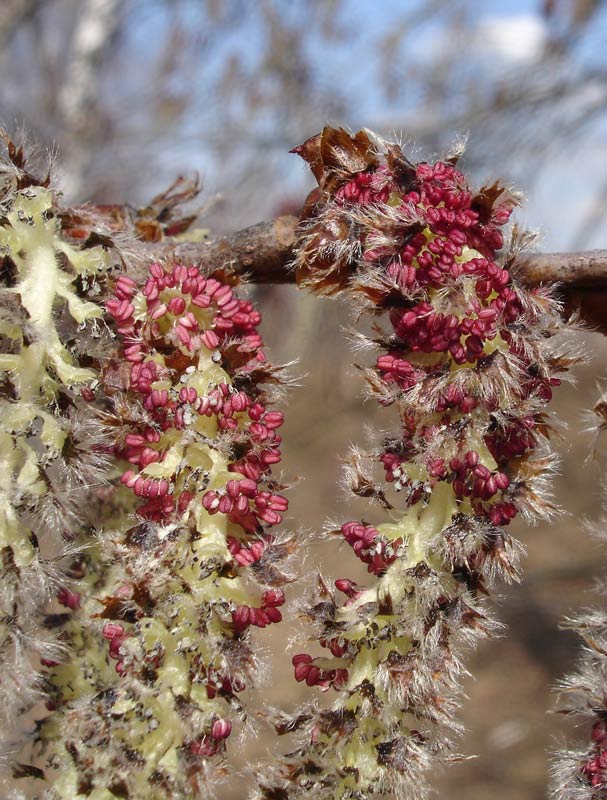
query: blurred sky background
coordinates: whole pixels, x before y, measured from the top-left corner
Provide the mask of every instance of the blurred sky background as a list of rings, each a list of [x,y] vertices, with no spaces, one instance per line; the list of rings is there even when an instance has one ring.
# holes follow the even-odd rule
[[[199,171],[204,187],[202,224],[219,234],[286,212],[296,213],[313,182],[303,161],[287,152],[328,123],[373,130],[405,140],[414,159],[437,154],[468,134],[464,168],[476,184],[499,175],[515,183],[529,198],[516,219],[543,232],[538,247],[547,251],[607,247],[607,1],[591,0],[0,0],[0,120],[13,133],[23,129],[29,140],[56,153],[57,175],[67,202],[94,201],[143,205],[180,175]],[[591,444],[581,414],[594,403],[596,378],[607,374],[607,345],[599,334],[587,334],[582,346],[595,359],[578,373],[578,386],[560,389],[554,406],[569,427],[559,448],[564,462],[556,496],[569,513],[558,522],[529,530],[519,523],[512,527],[528,548],[523,586],[504,589],[499,614],[509,627],[508,637],[482,645],[473,657],[464,718],[470,732],[462,744],[463,753],[480,755],[436,778],[440,800],[541,800],[546,797],[546,752],[565,731],[561,719],[546,714],[553,701],[550,688],[574,664],[576,640],[557,628],[564,615],[588,602],[592,577],[605,561],[580,524],[583,517],[598,518],[603,479],[600,471],[585,462]],[[302,543],[329,518],[343,520],[367,513],[339,493],[340,461],[350,442],[364,442],[365,425],[388,426],[385,416],[360,400],[360,380],[348,366],[354,359],[342,330],[351,316],[341,301],[322,301],[285,286],[253,289],[264,314],[264,334],[274,360],[300,360],[294,372],[302,377],[288,400],[284,453],[285,477],[304,476],[290,494],[292,527],[301,527]],[[260,702],[291,707],[306,694],[285,664],[284,628],[260,633],[273,664],[260,691]],[[351,555],[330,542],[313,546],[302,570],[311,575],[320,563],[328,578],[355,577]],[[250,739],[241,762],[265,756],[275,741],[262,735]],[[243,800],[244,783],[227,788],[221,800]]]
[[[607,169],[600,153],[607,139],[607,9],[604,0],[4,0],[0,5],[0,116],[8,127],[23,125],[36,141],[57,148],[67,199],[144,202],[181,172],[199,171],[209,201],[216,200],[207,221],[216,231],[239,227],[273,215],[278,210],[297,207],[310,183],[305,167],[287,151],[329,122],[401,136],[422,154],[433,154],[469,133],[467,168],[477,179],[497,173],[517,182],[530,196],[524,217],[532,227],[542,227],[546,249],[600,246],[602,233],[594,222],[607,193]]]

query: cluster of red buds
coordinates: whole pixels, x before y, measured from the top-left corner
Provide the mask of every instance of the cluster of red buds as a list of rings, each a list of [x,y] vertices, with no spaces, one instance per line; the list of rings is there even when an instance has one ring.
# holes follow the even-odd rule
[[[591,739],[593,744],[593,748],[589,757],[584,763],[581,770],[582,774],[587,777],[588,782],[593,789],[607,788],[607,723],[603,720],[599,720],[592,726]]]
[[[368,589],[345,577],[334,582],[345,602],[321,579],[316,598],[306,612],[314,627],[316,640],[331,656],[295,655],[295,679],[339,692],[331,711],[306,711],[277,728],[280,732],[306,726],[309,740],[260,783],[259,797],[347,800],[390,796],[425,797],[429,787],[423,776],[448,754],[455,731],[463,644],[490,634],[494,626],[482,599],[495,575],[516,578],[516,545],[503,528],[521,510],[530,518],[546,517],[554,511],[543,487],[551,464],[544,407],[570,362],[559,310],[547,291],[527,292],[513,281],[517,241],[505,251],[502,229],[518,199],[497,183],[474,192],[452,158],[434,163],[411,164],[399,147],[363,131],[353,136],[344,131],[327,128],[295,150],[310,164],[319,185],[306,204],[296,256],[297,282],[322,293],[346,292],[375,317],[385,313],[389,328],[384,334],[375,323],[369,346],[383,350],[365,377],[370,392],[381,405],[396,408],[401,428],[371,453],[354,452],[346,479],[354,494],[375,499],[377,513],[390,512],[389,522],[349,521],[338,531],[376,580]]]
[[[280,459],[282,413],[272,409],[271,388],[280,383],[280,374],[267,363],[258,329],[261,317],[248,300],[238,298],[226,280],[204,275],[197,266],[154,263],[142,288],[126,275],[119,276],[106,307],[118,331],[118,352],[105,363],[100,382],[109,425],[116,431],[113,454],[124,466],[116,488],[116,502],[123,507],[117,530],[103,534],[108,566],[101,585],[98,570],[83,570],[82,600],[69,627],[74,653],[70,661],[53,667],[48,677],[54,711],[42,732],[61,755],[64,770],[53,789],[57,796],[75,796],[80,785],[141,797],[153,789],[154,797],[187,798],[208,793],[235,722],[246,717],[240,696],[259,668],[248,629],[280,622],[286,576],[280,564],[291,554],[290,543],[269,530],[281,521],[288,504],[270,470]],[[100,737],[110,743],[101,748]]]

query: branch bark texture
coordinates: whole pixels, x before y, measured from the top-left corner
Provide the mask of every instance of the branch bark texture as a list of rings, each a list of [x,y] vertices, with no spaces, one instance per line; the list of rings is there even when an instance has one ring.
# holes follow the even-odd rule
[[[173,255],[180,260],[210,268],[229,264],[235,273],[246,277],[254,283],[265,284],[286,284],[295,282],[295,271],[291,266],[298,219],[292,216],[281,216],[272,221],[262,222],[229,235],[202,242],[184,242],[176,245],[167,241],[150,243],[150,255]],[[587,324],[607,334],[607,249],[586,252],[530,253],[521,256],[516,269],[517,278],[528,287],[556,283],[567,313],[577,309]]]
[[[166,253],[170,250],[180,258],[195,261],[203,266],[219,266],[229,263],[238,275],[248,276],[253,283],[295,283],[295,272],[290,269],[298,219],[292,216],[281,216],[270,222],[262,222],[224,237],[209,240],[204,242],[171,244],[166,242],[150,244],[152,254],[159,248]],[[600,289],[607,290],[607,249],[582,252],[571,252],[540,254],[536,253],[523,254],[518,265],[518,277],[526,285],[531,287],[549,283],[559,283],[564,292],[575,291],[579,292]]]

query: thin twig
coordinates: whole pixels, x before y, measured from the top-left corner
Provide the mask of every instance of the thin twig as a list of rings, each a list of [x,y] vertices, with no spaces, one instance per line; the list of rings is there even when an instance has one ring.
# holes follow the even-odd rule
[[[278,284],[295,283],[296,277],[291,265],[298,221],[296,217],[282,216],[270,222],[262,222],[229,235],[201,242],[173,241],[166,239],[146,245],[151,259],[171,256],[185,263],[194,263],[209,269],[229,266],[236,274],[244,276],[253,283],[266,284]],[[577,309],[588,326],[607,334],[607,249],[583,252],[547,253],[523,253],[519,258],[515,271],[518,279],[527,286],[556,285],[568,313]]]
[[[150,244],[151,251],[170,250],[175,256],[206,266],[224,266],[229,264],[237,274],[246,275],[255,283],[295,283],[295,274],[289,267],[292,258],[298,220],[291,216],[282,216],[270,222],[262,222],[224,237],[198,242],[183,242],[171,245],[167,242]],[[607,249],[594,251],[544,254],[529,253],[521,255],[517,273],[520,280],[529,286],[559,283],[564,290],[588,290],[598,288],[607,289]]]

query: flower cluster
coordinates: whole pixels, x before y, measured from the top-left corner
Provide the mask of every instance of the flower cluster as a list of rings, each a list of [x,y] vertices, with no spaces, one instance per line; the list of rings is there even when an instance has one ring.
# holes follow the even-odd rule
[[[83,398],[96,376],[96,354],[110,338],[100,319],[103,312],[98,295],[112,262],[112,253],[95,243],[75,242],[64,225],[54,192],[49,187],[49,180],[33,174],[22,149],[2,133],[6,151],[0,163],[0,701],[0,751],[19,750],[19,717],[45,692],[37,661],[55,659],[62,649],[55,630],[45,623],[46,606],[55,597],[68,597],[67,578],[63,558],[72,551],[96,513],[93,490],[106,478],[110,462],[104,448],[107,437],[96,415]]]
[[[391,515],[389,522],[348,521],[336,533],[344,539],[375,579],[368,587],[342,577],[334,583],[345,602],[323,581],[307,613],[323,655],[300,653],[293,658],[296,680],[339,691],[331,710],[309,710],[278,724],[279,732],[304,728],[307,740],[260,783],[259,797],[289,799],[312,796],[334,800],[427,796],[423,774],[448,758],[454,731],[463,645],[491,633],[494,625],[482,600],[496,574],[509,579],[517,577],[517,545],[503,528],[520,511],[532,519],[549,516],[554,509],[545,495],[545,478],[552,465],[544,406],[571,361],[557,306],[546,291],[524,291],[512,278],[517,246],[498,254],[504,243],[502,229],[518,199],[498,184],[474,192],[456,166],[456,159],[413,165],[397,147],[363,131],[352,137],[344,131],[327,128],[295,150],[309,163],[320,186],[306,203],[296,262],[299,283],[321,292],[346,291],[374,316],[386,314],[390,328],[365,341],[383,351],[365,375],[370,392],[383,405],[397,410],[400,429],[367,455],[354,451],[345,480],[355,495],[371,498]]]
[[[79,596],[65,634],[71,658],[49,668],[52,712],[41,725],[41,737],[51,750],[50,766],[61,769],[53,784],[54,797],[122,797],[185,798],[208,795],[213,781],[221,776],[220,762],[230,733],[247,717],[239,695],[254,678],[259,665],[247,629],[280,621],[287,576],[280,565],[290,555],[291,544],[270,531],[288,505],[270,472],[280,458],[282,413],[271,409],[271,388],[280,382],[278,371],[267,364],[257,327],[261,319],[248,300],[239,299],[225,280],[202,274],[200,268],[177,263],[152,264],[144,286],[121,274],[106,307],[118,331],[119,350],[104,366],[100,381],[106,405],[106,425],[114,431],[113,455],[124,464],[115,491],[116,519],[107,518],[99,547],[79,560]]]

